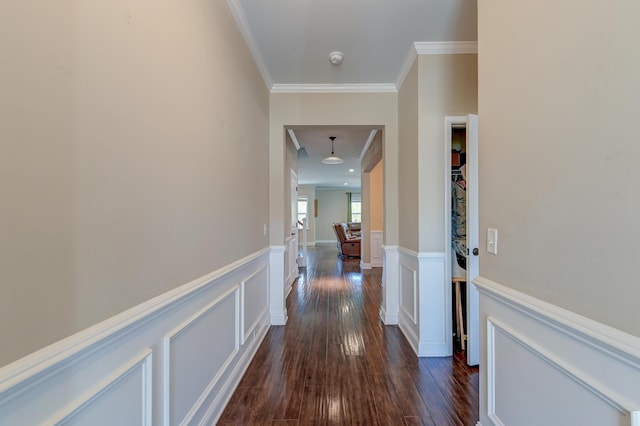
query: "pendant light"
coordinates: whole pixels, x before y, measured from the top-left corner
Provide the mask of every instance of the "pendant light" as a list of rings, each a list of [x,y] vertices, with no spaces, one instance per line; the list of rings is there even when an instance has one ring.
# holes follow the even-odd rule
[[[332,165],[342,164],[343,160],[340,158],[334,155],[334,140],[336,139],[335,135],[328,138],[331,139],[332,147],[331,154],[332,155],[322,160],[322,163]]]

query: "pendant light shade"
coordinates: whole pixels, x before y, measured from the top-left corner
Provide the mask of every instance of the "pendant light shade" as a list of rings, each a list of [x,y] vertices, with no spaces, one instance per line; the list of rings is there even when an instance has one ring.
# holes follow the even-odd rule
[[[331,154],[332,155],[322,160],[322,163],[332,165],[342,164],[344,160],[334,155],[334,140],[336,139],[335,135],[328,138],[331,139],[332,147]]]

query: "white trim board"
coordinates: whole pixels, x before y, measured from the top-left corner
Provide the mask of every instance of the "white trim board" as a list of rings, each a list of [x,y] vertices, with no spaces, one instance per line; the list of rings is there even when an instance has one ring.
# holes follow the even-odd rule
[[[278,94],[287,93],[291,94],[292,93],[393,93],[397,92],[396,87],[393,83],[381,83],[377,84],[273,84],[271,88],[271,93]]]

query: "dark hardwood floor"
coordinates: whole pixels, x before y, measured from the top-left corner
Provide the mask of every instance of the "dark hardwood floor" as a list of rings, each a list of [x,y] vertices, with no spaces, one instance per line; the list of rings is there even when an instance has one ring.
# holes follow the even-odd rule
[[[381,269],[360,271],[359,259],[338,259],[335,246],[319,246],[309,251],[308,268],[302,270],[287,300],[288,325],[271,327],[219,421],[219,425],[449,425],[475,425],[478,418],[478,369],[467,367],[461,355],[447,358],[418,358],[397,326],[383,326],[378,316],[381,299]]]

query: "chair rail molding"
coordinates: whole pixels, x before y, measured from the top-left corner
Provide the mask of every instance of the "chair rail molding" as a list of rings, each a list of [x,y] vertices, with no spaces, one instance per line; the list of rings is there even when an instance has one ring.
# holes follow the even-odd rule
[[[31,354],[0,369],[0,424],[55,424],[71,421],[87,424],[103,424],[106,417],[114,424],[163,424],[176,423],[189,419],[196,423],[215,423],[269,328],[269,265],[272,249],[267,247],[143,303]]]
[[[473,280],[480,293],[481,342],[480,395],[480,421],[487,425],[513,424],[518,419],[526,418],[530,424],[626,424],[632,426],[640,426],[640,395],[637,391],[637,385],[640,381],[640,338],[633,336],[570,311],[520,292],[484,277],[480,276]],[[535,407],[524,402],[536,400]],[[562,395],[562,404],[558,404],[558,395]]]

